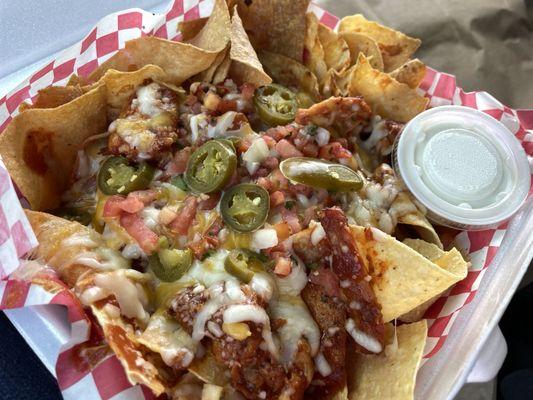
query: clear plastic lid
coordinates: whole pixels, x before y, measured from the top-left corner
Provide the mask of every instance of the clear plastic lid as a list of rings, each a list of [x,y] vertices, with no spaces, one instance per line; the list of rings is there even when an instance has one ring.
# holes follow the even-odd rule
[[[395,144],[394,155],[394,166],[397,173],[411,192],[428,210],[428,217],[439,224],[466,229],[482,229],[493,227],[506,220],[516,212],[528,195],[531,180],[528,160],[525,152],[516,138],[503,124],[483,112],[470,108],[458,106],[442,106],[425,111],[416,117],[407,124]]]

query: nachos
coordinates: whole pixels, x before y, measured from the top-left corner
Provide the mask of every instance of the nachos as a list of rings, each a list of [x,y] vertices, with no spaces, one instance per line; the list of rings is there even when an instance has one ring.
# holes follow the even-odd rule
[[[182,23],[183,43],[148,37],[133,40],[87,77],[73,77],[66,86],[42,89],[33,104],[25,104],[0,137],[0,152],[13,178],[32,208],[26,212],[40,244],[30,257],[54,270],[94,316],[107,342],[122,363],[131,382],[147,385],[155,394],[181,399],[411,399],[427,331],[423,313],[435,298],[465,276],[467,264],[456,249],[445,251],[424,210],[390,168],[392,147],[404,124],[427,107],[427,100],[415,92],[424,74],[424,64],[411,57],[421,42],[358,16],[342,19],[338,32],[321,24],[307,9],[309,1],[217,1],[210,17]]]

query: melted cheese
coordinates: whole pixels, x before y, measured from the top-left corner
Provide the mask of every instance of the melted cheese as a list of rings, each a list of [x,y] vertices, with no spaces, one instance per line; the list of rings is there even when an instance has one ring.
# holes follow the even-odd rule
[[[319,352],[315,358],[314,360],[315,362],[315,366],[317,370],[323,377],[327,377],[328,376],[332,373],[332,369],[322,352]]]
[[[158,115],[162,111],[159,105],[161,103],[159,91],[160,87],[157,83],[150,83],[149,85],[143,86],[138,87],[137,92],[136,90],[138,108],[141,113],[151,117]]]
[[[196,315],[193,324],[192,339],[198,342],[202,340],[206,334],[206,324],[214,315],[220,309],[231,305],[237,303],[245,301],[244,295],[238,286],[238,285],[231,281],[225,283],[227,284],[219,283],[209,288],[210,295],[210,299]]]
[[[386,121],[382,119],[378,116],[374,116],[371,121],[372,125],[372,131],[370,136],[362,144],[363,148],[369,151],[373,149],[378,143],[382,139],[387,136],[388,132],[386,125]]]
[[[123,119],[118,119],[114,121],[113,126],[117,133],[129,146],[138,150],[138,156],[141,158],[148,158],[147,153],[152,149],[156,139],[156,134],[149,129],[149,121],[142,119],[137,119],[140,117],[133,115]],[[112,131],[110,125],[110,133]]]
[[[283,319],[287,321],[278,331],[281,341],[282,353],[282,360],[285,365],[290,365],[297,350],[299,341],[303,338],[306,338],[311,348],[311,355],[316,355],[318,351],[320,343],[320,331],[302,299],[298,296],[281,296],[278,300],[272,303],[269,310],[270,314],[273,319]]]
[[[144,323],[148,322],[149,315],[144,308],[147,302],[146,295],[143,289],[130,278],[126,274],[124,269],[104,274],[99,274],[94,277],[94,284],[108,295],[114,295],[118,302],[121,313],[128,318],[134,318]]]
[[[151,318],[146,329],[139,338],[139,342],[154,351],[160,353],[163,360],[168,366],[174,366],[187,367],[193,360],[197,348],[197,344],[177,322],[164,313],[160,312],[156,312]]]
[[[253,278],[248,284],[257,295],[263,299],[268,302],[272,297],[274,293],[276,286],[275,282],[274,277],[266,272],[255,272]]]
[[[281,295],[285,295],[298,296],[303,288],[306,286],[308,280],[303,263],[298,258],[298,262],[293,264],[290,274],[284,277],[279,276],[275,275],[275,280],[277,284],[278,290]]]
[[[219,310],[223,309],[223,317],[225,323],[250,321],[263,324],[263,336],[267,348],[275,357],[278,352],[270,328],[270,321],[264,309],[256,305],[244,304],[247,299],[241,288],[241,282],[234,276],[225,271],[224,262],[229,252],[226,250],[220,249],[203,261],[195,260],[188,272],[181,280],[193,280],[199,283],[194,290],[199,292],[207,290],[209,295],[209,299],[195,317],[193,322],[192,339],[196,342],[200,342],[208,332],[217,338],[221,334],[220,327],[213,322],[212,318]],[[266,301],[270,300],[275,290],[274,278],[265,272],[256,272],[248,285],[255,292]]]
[[[221,249],[203,261],[195,260],[192,265],[185,277],[191,278],[199,282],[206,287],[209,287],[217,283],[231,281],[238,282],[237,278],[225,271],[224,264],[225,259],[229,251]]]
[[[257,324],[262,324],[262,336],[267,348],[269,352],[277,358],[279,355],[279,351],[274,341],[270,326],[270,320],[268,315],[264,309],[257,305],[243,304],[229,306],[224,312],[223,317],[224,323],[235,323],[247,321],[251,321]]]
[[[369,351],[374,353],[378,353],[382,351],[382,345],[373,337],[358,329],[355,322],[352,318],[348,318],[346,322],[345,327],[347,331],[357,344]]]
[[[130,264],[128,260],[123,257],[119,252],[104,245],[102,240],[95,232],[87,230],[83,230],[72,235],[63,240],[60,246],[63,248],[79,248],[75,256],[69,260],[69,264],[78,264],[85,265],[92,268],[103,270],[113,270],[129,268]]]

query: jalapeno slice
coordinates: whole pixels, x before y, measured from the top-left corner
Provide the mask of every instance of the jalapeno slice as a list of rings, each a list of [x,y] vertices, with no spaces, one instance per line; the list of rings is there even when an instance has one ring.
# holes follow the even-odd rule
[[[232,187],[224,193],[221,199],[220,206],[222,217],[225,223],[232,229],[239,232],[250,232],[255,230],[263,225],[268,215],[270,199],[267,191],[263,188],[255,184],[243,183]]]
[[[188,249],[180,250],[182,249],[162,249],[158,252],[149,256],[149,266],[158,279],[167,282],[172,282],[181,278],[188,270],[192,264],[193,260],[193,255],[192,250]]]
[[[326,161],[313,158],[301,157],[293,157],[282,161],[280,164],[280,170],[287,179],[302,184],[316,188],[323,188],[328,190],[344,192],[349,191],[358,190],[363,187],[363,181],[360,175],[350,168],[341,164]]]
[[[70,207],[62,207],[53,211],[53,214],[69,220],[78,222],[83,225],[87,225],[91,222],[92,218],[89,212],[81,210],[76,208]]]
[[[228,255],[225,260],[224,267],[227,272],[236,277],[241,281],[245,283],[249,283],[255,273],[250,269],[249,264],[250,259],[247,253],[246,253],[240,249],[232,250]]]
[[[98,176],[98,188],[105,194],[110,195],[119,194],[124,195],[133,191],[145,189],[148,187],[155,173],[155,169],[144,161],[137,164],[130,163],[127,158],[120,156],[110,156],[103,164],[100,169]]]
[[[298,108],[298,102],[295,94],[284,86],[277,84],[271,84],[260,87],[255,91],[253,100],[255,109],[262,121],[272,126],[283,125],[287,124],[293,121],[296,115]]]
[[[216,140],[211,140],[206,143],[196,150],[189,158],[186,171],[184,175],[185,182],[194,192],[201,193],[211,193],[221,189],[227,184],[236,169],[237,163],[237,158],[234,150],[229,144]]]
[[[230,251],[225,260],[224,266],[226,271],[245,283],[249,283],[256,271],[264,271],[264,265],[261,260],[262,256],[259,254],[247,249],[235,249]]]

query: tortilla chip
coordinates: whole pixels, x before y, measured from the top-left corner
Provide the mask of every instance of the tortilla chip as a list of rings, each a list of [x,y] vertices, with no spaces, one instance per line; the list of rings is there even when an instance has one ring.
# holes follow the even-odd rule
[[[371,107],[373,112],[385,118],[394,120],[400,122],[407,122],[425,109],[430,100],[419,95],[416,91],[405,84],[398,82],[387,74],[372,68],[367,58],[361,53],[359,53],[358,61],[355,68],[352,72],[349,87],[349,95],[354,96],[361,95]]]
[[[135,92],[136,88],[148,79],[163,82],[169,79],[166,73],[159,67],[155,65],[147,65],[140,69],[132,72],[125,72],[114,70],[108,70],[98,82],[105,85],[107,94],[108,114],[110,120],[115,120],[126,104],[128,104]]]
[[[197,343],[193,341],[189,334],[184,330],[178,322],[170,317],[166,311],[158,310],[151,316],[147,326],[140,336],[137,336],[137,341],[152,351],[161,355],[164,360],[170,361],[174,358],[186,357],[184,356],[194,357],[195,352],[197,347]]]
[[[172,388],[168,394],[172,399],[187,400],[196,400],[201,399],[204,383],[191,373],[185,373],[179,380],[176,386]]]
[[[219,53],[214,61],[209,68],[197,75],[192,78],[194,81],[205,82],[209,82],[213,83],[213,79],[214,79],[216,72],[221,65],[229,56],[229,50],[227,47],[225,50]]]
[[[386,323],[408,312],[449,288],[451,286],[465,277],[467,272],[467,264],[455,248],[443,254],[446,255],[445,261],[451,258],[456,265],[444,268],[435,262],[429,260],[403,243],[388,235],[374,228],[365,228],[358,226],[351,226],[361,256],[367,265],[367,269],[372,278],[371,283],[378,302],[382,307],[383,318]],[[370,235],[365,229],[370,229]]]
[[[84,77],[76,75],[78,74],[74,74],[70,76],[68,81],[66,85],[69,86],[73,86],[77,85],[84,86],[88,85],[90,82]]]
[[[295,88],[304,91],[315,99],[321,98],[318,88],[318,84],[316,76],[305,66],[297,61],[282,55],[271,53],[263,50],[259,55],[260,60],[266,71],[276,82],[291,88]]]
[[[306,33],[304,46],[305,50],[304,57],[304,63],[316,76],[319,82],[321,82],[326,78],[327,68],[324,58],[324,51],[321,43],[318,37],[318,27],[319,23],[318,19],[314,13],[310,12],[306,14]]]
[[[424,320],[416,323],[403,325],[396,328],[397,341],[390,343],[380,355],[367,355],[356,353],[347,356],[348,369],[349,400],[380,400],[385,399],[406,400],[413,399],[417,372],[422,357],[427,335],[427,324]]]
[[[25,109],[34,108],[54,108],[67,103],[79,97],[90,90],[91,86],[85,89],[79,85],[73,85],[69,86],[50,86],[43,89],[39,90],[35,100],[32,105],[28,105]]]
[[[173,83],[178,84],[206,69],[215,61],[217,55],[226,48],[229,41],[230,32],[229,15],[226,3],[222,0],[217,0],[213,12],[196,36],[192,37],[192,44],[161,39],[153,36],[147,36],[131,40],[125,43],[125,48],[119,51],[90,74],[89,79],[96,82],[110,69],[121,71],[134,71],[146,65],[151,64],[159,66],[166,72]]]
[[[100,235],[93,230],[76,222],[70,221],[45,213],[26,210],[26,214],[39,242],[39,246],[34,250],[33,257],[42,261],[57,272],[61,280],[78,293],[82,293],[85,289],[94,285],[93,280],[96,272],[101,273],[103,272],[84,265],[76,263],[75,258],[82,254],[88,254],[84,243],[89,240],[98,246],[106,247],[104,242]],[[107,342],[125,368],[128,378],[132,384],[140,383],[146,385],[158,395],[164,392],[165,386],[160,378],[161,372],[147,358],[145,353],[136,338],[133,327],[120,316],[112,317],[104,310],[107,301],[100,301],[91,306],[92,311],[102,328]],[[69,241],[69,245],[63,245],[65,240]]]
[[[229,42],[230,34],[230,14],[225,0],[216,0],[211,14],[202,28],[189,42],[192,45],[202,49],[218,53],[224,50]]]
[[[442,249],[443,247],[441,240],[434,228],[424,215],[414,203],[412,195],[407,192],[400,192],[390,207],[391,212],[395,212],[399,215],[397,230],[405,227],[407,231],[415,231],[411,232],[415,237],[419,237],[427,242],[435,244]],[[410,210],[409,213],[402,212],[402,210]]]
[[[349,95],[349,87],[352,71],[356,68],[353,66],[348,69],[340,73],[333,70],[328,71],[329,74],[331,74],[331,78],[334,82],[331,84],[332,90],[332,95],[337,96],[341,96],[345,97]]]
[[[229,380],[228,381],[227,369],[224,365],[217,362],[211,349],[207,349],[203,358],[195,359],[189,368],[189,371],[202,381],[206,383],[215,384],[219,386],[224,386],[228,384]]]
[[[198,34],[206,24],[208,17],[204,17],[191,20],[182,21],[178,23],[178,29],[181,33],[182,37],[182,41],[187,41],[193,38],[198,35]]]
[[[75,163],[77,151],[88,137],[101,133],[107,129],[106,104],[106,91],[104,86],[100,85],[68,103],[55,108],[39,109],[28,109],[15,117],[0,136],[0,153],[13,179],[34,210],[45,210],[54,208],[59,205],[62,192],[69,186],[71,173]]]
[[[340,21],[339,30],[341,34],[348,32],[356,32],[364,34],[370,37],[376,41],[381,51],[383,59],[385,72],[389,72],[399,67],[403,64],[408,61],[421,44],[421,40],[413,38],[393,29],[381,25],[375,22],[369,21],[361,14],[345,17]]]
[[[303,55],[304,43],[306,27],[306,13],[310,0],[239,0],[234,2],[238,7],[238,13],[242,18],[244,27],[250,36],[250,40],[256,50],[266,50],[277,54],[281,54],[301,62]]]
[[[350,60],[351,64],[355,64],[357,61],[359,53],[363,53],[368,59],[372,67],[383,72],[384,67],[383,60],[380,50],[375,40],[365,34],[354,32],[345,32],[340,35],[345,40],[350,52]]]
[[[32,253],[32,258],[45,261],[48,265],[56,271],[60,279],[72,288],[82,276],[93,270],[91,267],[73,262],[77,255],[83,253],[85,250],[81,242],[77,245],[73,245],[66,247],[62,247],[61,243],[66,239],[73,236],[88,238],[98,243],[100,241],[103,246],[104,244],[99,234],[91,229],[76,222],[67,220],[47,213],[28,210],[24,210],[28,219],[33,231],[37,238],[39,245]]]
[[[235,8],[232,19],[231,26],[231,40],[230,57],[232,61],[230,68],[230,76],[239,84],[246,83],[251,83],[257,86],[263,86],[273,81],[264,71],[262,66],[258,59],[255,51],[251,44],[247,35],[243,27],[241,18],[240,18],[236,8]]]
[[[328,27],[320,23],[318,26],[318,37],[324,52],[324,60],[328,69],[333,69],[339,72],[341,72],[350,66],[350,51],[344,39]]]
[[[429,243],[419,239],[406,239],[402,242],[404,243],[418,252],[431,261],[438,259],[446,253],[435,244]],[[403,322],[415,322],[421,320],[427,310],[441,295],[440,293],[423,303],[407,313],[398,318]],[[449,270],[446,265],[440,265],[445,269]]]
[[[398,81],[398,82],[407,84],[410,87],[414,89],[418,87],[423,79],[425,75],[426,71],[426,67],[424,63],[418,59],[413,59],[404,64],[393,71],[389,75]]]
[[[121,50],[94,71],[90,76],[90,80],[98,80],[107,70],[112,69],[123,71],[134,71],[148,64],[154,64],[160,67],[167,72],[173,83],[179,84],[190,77],[208,68],[216,58],[218,51],[213,52],[201,49],[192,45],[179,42],[175,42],[151,36],[146,36],[126,42],[125,48]]]
[[[443,250],[436,245],[419,239],[406,239],[402,241],[404,243],[422,255],[429,260],[433,262],[436,260],[441,258],[445,253]]]
[[[128,379],[131,384],[143,384],[150,388],[155,395],[158,396],[164,393],[167,385],[162,380],[158,368],[151,362],[147,358],[143,353],[142,345],[139,344],[135,336],[133,327],[121,318],[111,318],[103,307],[108,303],[104,301],[104,304],[92,305],[91,309],[103,331],[105,339],[121,363]]]
[[[212,81],[213,84],[217,84],[221,83],[228,77],[230,70],[232,62],[229,51],[227,51],[225,56],[221,63],[217,68],[213,76]]]

